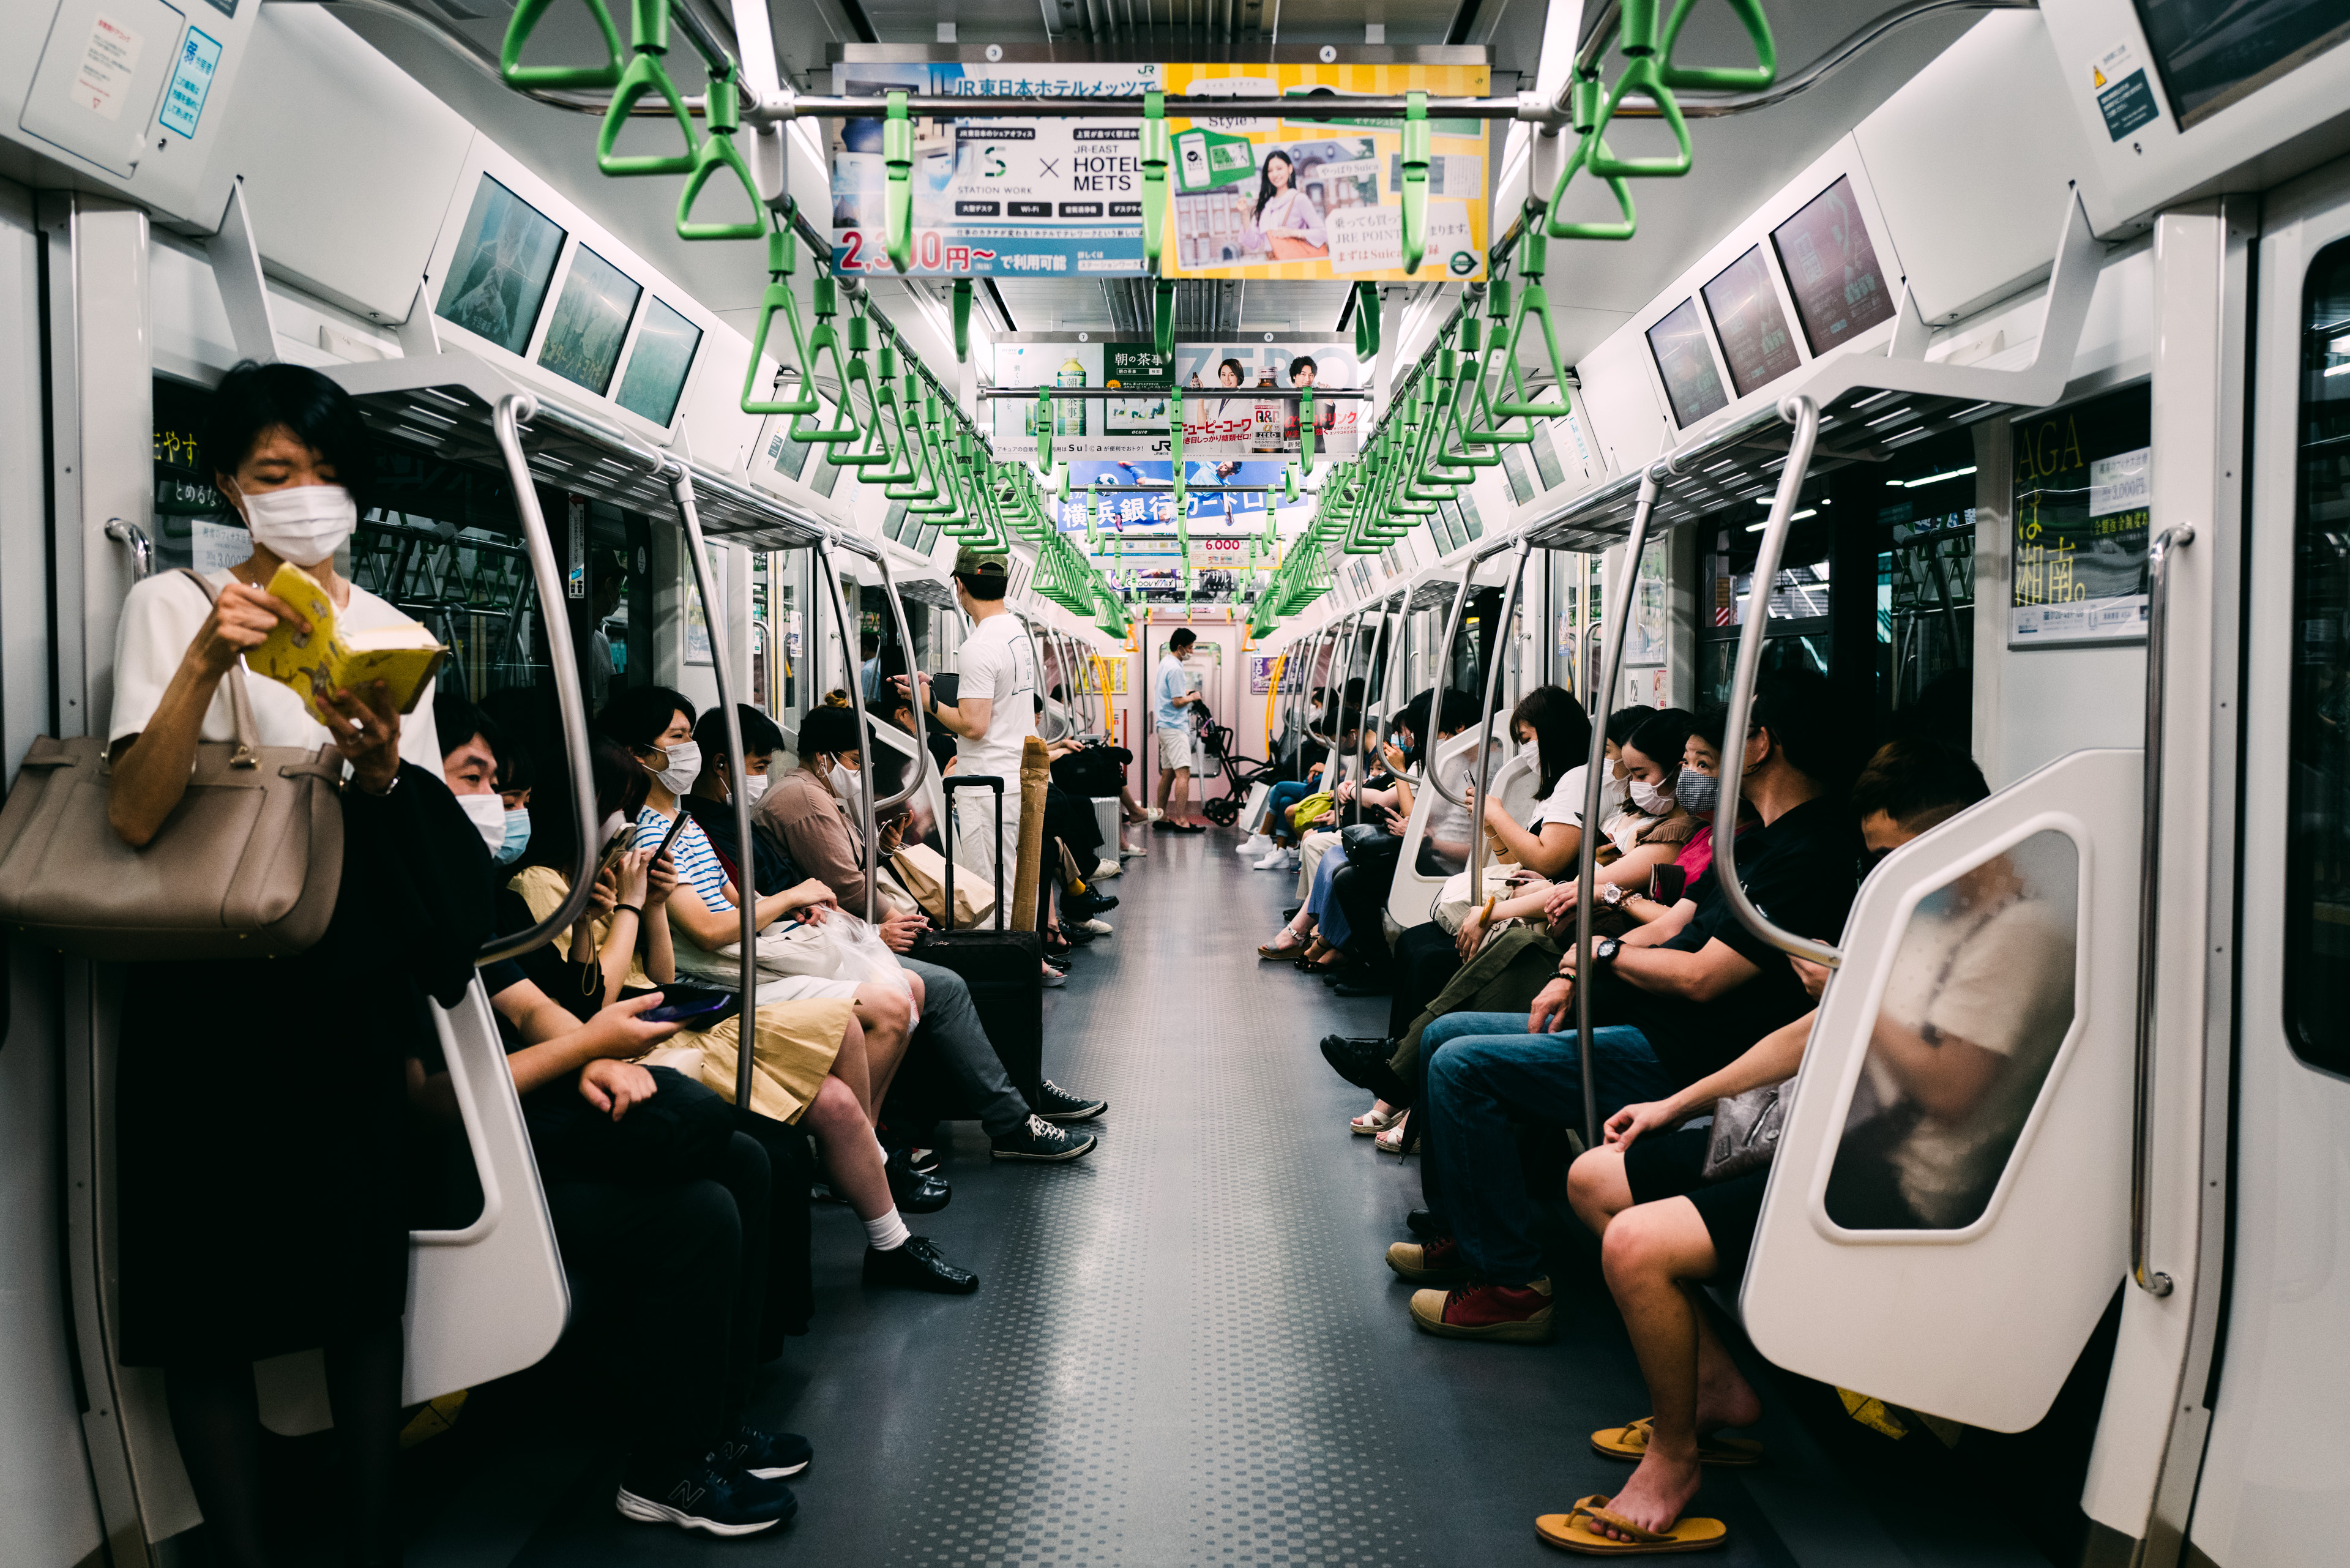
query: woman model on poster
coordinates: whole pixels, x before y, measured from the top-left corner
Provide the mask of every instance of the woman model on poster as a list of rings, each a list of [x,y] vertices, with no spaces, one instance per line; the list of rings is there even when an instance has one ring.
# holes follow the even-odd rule
[[[1260,193],[1252,213],[1252,227],[1263,248],[1269,249],[1274,261],[1321,259],[1328,254],[1323,216],[1310,195],[1294,186],[1295,166],[1289,153],[1277,150],[1267,154],[1262,169]]]

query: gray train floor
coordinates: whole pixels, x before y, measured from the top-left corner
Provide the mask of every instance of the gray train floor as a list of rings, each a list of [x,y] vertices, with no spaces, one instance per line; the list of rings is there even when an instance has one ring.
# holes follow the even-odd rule
[[[997,1165],[967,1126],[947,1161],[954,1202],[918,1226],[984,1281],[970,1299],[865,1292],[857,1282],[862,1239],[852,1215],[828,1204],[816,1210],[817,1321],[764,1375],[752,1414],[764,1425],[808,1434],[818,1451],[789,1528],[749,1542],[715,1542],[619,1519],[610,1505],[614,1466],[556,1428],[515,1446],[439,1499],[409,1552],[411,1568],[702,1563],[723,1553],[836,1564],[1409,1565],[1559,1563],[1533,1535],[1534,1516],[1619,1485],[1628,1469],[1592,1453],[1587,1434],[1647,1411],[1636,1365],[1603,1286],[1588,1275],[1559,1278],[1561,1334],[1548,1347],[1463,1345],[1419,1335],[1381,1254],[1419,1198],[1419,1174],[1346,1128],[1366,1099],[1333,1077],[1313,1046],[1324,1033],[1380,1033],[1385,1001],[1340,999],[1315,980],[1254,959],[1290,896],[1290,877],[1250,871],[1221,830],[1194,837],[1159,833],[1117,882],[1116,935],[1085,950],[1066,990],[1048,995],[1047,1073],[1112,1101],[1095,1154],[1068,1167]],[[1755,1472],[1709,1474],[1696,1510],[1729,1523],[1721,1563],[2005,1564],[2045,1560],[1958,1530],[1862,1500],[1776,1404],[1759,1431],[1774,1461]],[[690,1324],[654,1329],[691,1344]]]

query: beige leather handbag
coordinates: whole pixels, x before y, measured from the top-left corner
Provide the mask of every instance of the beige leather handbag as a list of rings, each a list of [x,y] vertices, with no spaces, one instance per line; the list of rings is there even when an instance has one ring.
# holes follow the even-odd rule
[[[259,746],[242,661],[227,676],[237,741],[200,742],[187,792],[145,848],[126,845],[109,823],[109,748],[102,737],[34,740],[0,815],[0,924],[66,952],[103,961],[139,961],[263,958],[300,953],[323,936],[338,901],[343,855],[342,759],[331,744],[314,751]],[[211,599],[214,590],[196,572],[188,572]]]

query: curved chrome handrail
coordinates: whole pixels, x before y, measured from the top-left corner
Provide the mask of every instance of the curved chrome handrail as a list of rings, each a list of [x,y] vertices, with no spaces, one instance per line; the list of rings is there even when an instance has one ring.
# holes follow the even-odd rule
[[[2170,1274],[2149,1268],[2153,1060],[2158,961],[2159,893],[2168,590],[2172,553],[2194,542],[2197,530],[2189,524],[2178,524],[2163,530],[2148,549],[2148,601],[2140,876],[2140,909],[2133,1106],[2133,1158],[2131,1204],[2131,1252],[2133,1282],[2153,1296],[2168,1296],[2175,1286]]]
[[[1810,398],[1798,396],[1781,401],[1779,414],[1794,430],[1788,454],[1758,548],[1745,623],[1742,629],[1721,749],[1721,779],[1713,837],[1717,885],[1738,920],[1757,937],[1783,951],[1835,969],[1841,964],[1842,951],[1835,946],[1783,930],[1753,905],[1737,874],[1735,836],[1750,712],[1766,632],[1772,592],[1798,498],[1813,454],[1819,426],[1819,410]]]
[[[872,561],[879,570],[886,601],[889,604],[900,643],[910,665],[909,684],[913,685],[914,644],[901,596],[896,587],[886,553],[858,540],[835,534],[834,540],[842,546]],[[925,781],[930,762],[922,705],[918,697],[911,704],[914,716],[915,772],[899,791],[874,803],[876,812],[893,808],[908,801]]]
[[[1470,801],[1463,805],[1470,815],[1468,839],[1471,907],[1481,909],[1483,901],[1482,867],[1485,854],[1484,807],[1492,769],[1492,720],[1500,674],[1504,661],[1503,639],[1506,638],[1516,606],[1531,546],[1523,536],[1515,544],[1515,559],[1509,577],[1494,635],[1494,656],[1489,659],[1479,725],[1479,734]],[[1428,723],[1432,732],[1438,726],[1433,712]],[[1431,780],[1437,771],[1432,755],[1429,771]],[[1440,704],[1440,694],[1432,701]]]
[[[867,753],[868,722],[857,658],[858,646],[837,571],[831,561],[830,545],[840,541],[829,535],[814,545],[816,561],[833,604],[837,635],[843,647],[847,688],[860,753]],[[877,900],[878,865],[875,792],[869,772],[859,780],[858,793],[865,861],[865,919],[874,920]],[[862,766],[869,770],[873,759],[866,754]]]
[[[530,394],[516,392],[503,396],[493,410],[493,431],[514,493],[547,643],[571,781],[577,835],[577,857],[568,893],[550,916],[524,930],[490,940],[475,957],[478,967],[535,950],[573,926],[588,906],[600,848],[586,708],[567,615],[559,612],[565,602],[564,586],[520,437],[519,424],[536,416],[539,405]]]
[[[1378,605],[1378,628],[1370,644],[1370,653],[1366,665],[1364,699],[1359,713],[1357,730],[1357,760],[1358,789],[1366,787],[1371,774],[1371,711],[1376,695],[1383,720],[1392,721],[1386,700],[1387,670],[1380,662],[1387,650],[1392,614],[1388,598],[1382,598]],[[1373,676],[1382,676],[1378,692],[1373,691]]]
[[[1465,613],[1465,602],[1473,590],[1473,572],[1487,560],[1518,546],[1518,541],[1507,539],[1464,558],[1461,564],[1462,577],[1449,616],[1431,680],[1432,703],[1440,704],[1440,692],[1449,687],[1450,659]],[[1427,771],[1428,782],[1442,798],[1465,810],[1471,808],[1468,800],[1453,795],[1434,774],[1432,749],[1430,745],[1430,765]],[[1430,724],[1432,737],[1435,718],[1432,711]]]

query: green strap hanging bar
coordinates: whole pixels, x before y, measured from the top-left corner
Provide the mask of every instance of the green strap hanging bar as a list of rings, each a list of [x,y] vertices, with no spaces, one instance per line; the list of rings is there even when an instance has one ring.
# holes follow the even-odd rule
[[[854,422],[856,406],[855,389],[861,385],[865,390],[869,421],[858,446],[835,450],[829,445],[824,456],[829,464],[859,468],[894,465],[894,457],[888,448],[884,421],[880,419],[878,389],[867,362],[870,333],[861,301],[847,323],[847,357],[839,385],[839,407],[844,421]]]
[[[801,415],[815,412],[818,405],[810,369],[806,339],[790,280],[795,269],[795,241],[791,220],[792,207],[788,202],[785,213],[776,215],[767,238],[769,280],[764,294],[753,339],[741,400],[743,412],[758,415]],[[756,399],[754,389],[772,325],[778,315],[784,316],[797,356],[792,365],[779,365],[775,379],[778,386],[786,373],[798,377],[798,393],[793,398]]]
[[[1166,122],[1163,92],[1153,90],[1144,94],[1144,115],[1139,132],[1139,159],[1142,175],[1141,216],[1146,275],[1155,276],[1159,273],[1168,206],[1166,184],[1170,143]]]
[[[1494,413],[1504,418],[1559,418],[1570,414],[1565,369],[1561,362],[1542,277],[1545,265],[1546,239],[1539,229],[1529,226],[1520,243],[1517,266],[1525,279],[1503,355],[1503,376],[1514,395],[1492,406]],[[1557,400],[1543,403],[1528,397],[1518,356],[1520,340],[1529,314],[1538,317]]]
[[[669,0],[635,0],[632,19],[632,57],[619,78],[598,139],[597,156],[598,170],[608,176],[621,177],[692,173],[701,141],[682,99],[665,67],[664,57],[669,47],[670,20]],[[620,155],[613,151],[637,100],[650,91],[660,94],[683,137],[684,151],[678,154]]]
[[[951,306],[954,349],[958,364],[968,360],[970,338],[970,326],[973,299],[973,283],[966,278],[954,281],[951,294]]]
[[[531,35],[555,0],[523,0],[514,11],[503,42],[499,71],[505,84],[515,88],[612,89],[619,84],[624,71],[624,52],[618,30],[603,0],[582,0],[607,46],[608,63],[591,67],[565,66],[532,67],[521,65],[521,57]]]
[[[753,176],[734,140],[740,123],[734,69],[731,67],[712,77],[706,97],[707,133],[696,151],[687,182],[679,200],[675,227],[680,239],[690,241],[758,239],[766,232],[762,201]],[[730,223],[695,223],[690,218],[694,202],[705,183],[722,167],[733,172],[750,200],[751,217]]]
[[[883,156],[886,176],[886,252],[895,270],[902,275],[910,266],[912,198],[910,177],[913,140],[906,91],[895,88],[889,93],[883,129]]]
[[[1037,392],[1037,401],[1033,421],[1037,441],[1037,465],[1048,469],[1052,466],[1052,422],[1054,415],[1054,406],[1051,387],[1040,386]]]
[[[1316,416],[1313,386],[1309,385],[1302,390],[1299,406],[1300,466],[1310,472],[1315,460],[1316,426]],[[1293,474],[1289,481],[1291,500],[1295,499],[1295,480]]]
[[[805,368],[812,379],[819,357],[828,351],[832,358],[836,385],[842,394],[836,405],[837,420],[833,424],[811,427],[795,418],[787,433],[792,441],[829,444],[854,440],[861,433],[855,422],[847,394],[849,379],[838,338],[830,323],[837,312],[835,280],[825,275],[814,279],[814,313],[817,322],[807,341]]]
[[[1427,113],[1427,93],[1419,88],[1407,93],[1406,115],[1402,124],[1401,174],[1402,253],[1406,273],[1416,275],[1425,255],[1428,232],[1428,178],[1431,142]]]
[[[1366,282],[1356,285],[1356,313],[1355,319],[1357,355],[1358,359],[1372,359],[1378,352],[1381,337],[1381,302],[1378,285]]]

